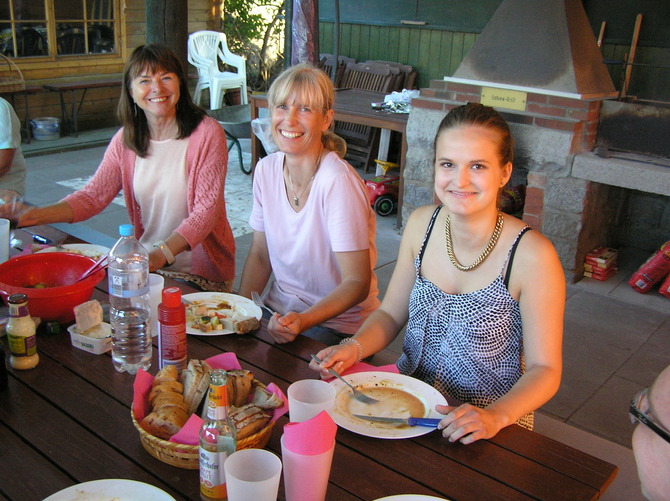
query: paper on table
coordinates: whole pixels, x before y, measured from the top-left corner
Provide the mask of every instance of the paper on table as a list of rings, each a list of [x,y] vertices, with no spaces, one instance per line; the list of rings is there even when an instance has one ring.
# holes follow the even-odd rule
[[[311,419],[301,422],[290,422],[284,426],[284,444],[287,449],[297,454],[308,455],[314,455],[323,453],[329,450],[333,445],[337,429],[337,426],[330,416],[326,411],[322,411],[321,413]]]
[[[378,372],[382,372],[399,373],[398,367],[394,364],[391,364],[377,367],[363,362],[358,362],[345,371],[344,371],[342,375],[352,374],[354,373],[374,371]]]

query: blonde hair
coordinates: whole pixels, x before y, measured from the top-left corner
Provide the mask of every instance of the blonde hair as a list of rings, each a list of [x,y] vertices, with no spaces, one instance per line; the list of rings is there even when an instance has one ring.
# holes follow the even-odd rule
[[[308,63],[302,63],[288,68],[279,75],[272,84],[268,92],[268,103],[271,110],[282,104],[286,104],[289,98],[294,94],[302,103],[319,110],[324,114],[333,109],[334,99],[334,85],[326,73]],[[346,153],[346,142],[332,131],[328,130],[322,134],[322,143],[325,148],[337,153],[342,159]]]

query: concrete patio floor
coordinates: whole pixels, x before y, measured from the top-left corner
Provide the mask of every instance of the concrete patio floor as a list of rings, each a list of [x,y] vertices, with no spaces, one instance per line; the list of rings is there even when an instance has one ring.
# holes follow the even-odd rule
[[[627,285],[628,276],[648,257],[622,248],[617,275],[604,282],[587,279],[569,285],[566,303],[563,380],[559,393],[536,414],[537,431],[618,465],[621,471],[602,499],[613,500],[642,500],[630,443],[633,427],[628,420],[628,402],[635,393],[652,382],[658,373],[670,363],[670,300],[655,292],[642,295],[635,292]],[[26,201],[37,206],[55,202],[81,185],[93,174],[115,128],[81,132],[78,138],[66,137],[53,141],[34,141],[23,146],[28,168]],[[251,240],[247,220],[251,204],[251,178],[240,171],[236,152],[232,152],[226,186],[227,213],[236,236],[237,250],[237,284]],[[119,224],[129,222],[122,202],[112,204],[102,213],[86,222],[61,227],[90,243],[111,246],[116,239]],[[392,273],[400,239],[394,217],[378,218],[377,248],[378,254],[377,273],[382,297]],[[400,336],[387,350],[375,359],[376,364],[393,361],[401,350],[402,340]],[[242,140],[245,163],[250,163],[249,141]]]

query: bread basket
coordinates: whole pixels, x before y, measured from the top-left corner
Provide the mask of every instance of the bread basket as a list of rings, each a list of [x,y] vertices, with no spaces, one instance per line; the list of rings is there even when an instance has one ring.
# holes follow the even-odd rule
[[[189,445],[172,442],[153,436],[144,430],[137,421],[133,412],[131,409],[131,415],[133,424],[138,431],[140,436],[140,441],[145,450],[155,458],[165,463],[179,468],[195,470],[199,468],[199,445]],[[274,427],[275,421],[270,421],[266,427],[256,433],[238,441],[237,444],[237,450],[254,448],[264,448],[269,441]],[[254,384],[265,388],[265,385],[254,379]]]

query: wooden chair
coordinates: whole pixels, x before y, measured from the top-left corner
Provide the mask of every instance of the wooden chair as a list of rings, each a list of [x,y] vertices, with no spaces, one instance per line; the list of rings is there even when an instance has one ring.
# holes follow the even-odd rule
[[[356,59],[345,56],[339,56],[338,59],[337,72],[333,81],[335,88],[339,88],[341,85],[342,78],[347,64],[356,63]],[[320,55],[320,60],[317,66],[323,70],[333,79],[333,73],[335,65],[335,55],[324,53]]]
[[[374,60],[369,60],[365,63],[376,64],[387,64],[392,67],[398,68],[400,72],[400,78],[397,79],[392,90],[397,91],[401,91],[404,89],[410,90],[414,88],[416,80],[417,73],[412,66],[400,63],[390,61]]]
[[[372,63],[349,63],[345,68],[341,83],[341,87],[389,93],[400,71],[388,65]],[[362,165],[366,173],[372,161],[372,156],[379,139],[379,129],[351,123],[336,121],[334,131],[338,135],[347,141],[347,152],[346,157],[349,162]]]

